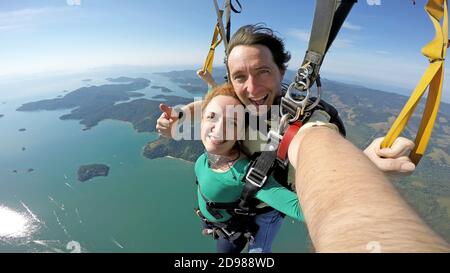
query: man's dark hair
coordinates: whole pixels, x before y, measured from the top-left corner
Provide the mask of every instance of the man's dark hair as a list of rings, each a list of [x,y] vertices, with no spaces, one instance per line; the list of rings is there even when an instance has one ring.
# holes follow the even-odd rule
[[[274,34],[274,32],[272,29],[268,28],[261,24],[256,24],[254,25],[246,25],[241,27],[237,31],[232,37],[229,42],[227,52],[228,56],[233,49],[233,48],[240,45],[249,46],[259,45],[266,46],[270,51],[276,64],[281,72],[285,72],[287,68],[287,63],[291,57],[290,53],[286,51],[283,40]],[[228,66],[228,59],[227,64]]]

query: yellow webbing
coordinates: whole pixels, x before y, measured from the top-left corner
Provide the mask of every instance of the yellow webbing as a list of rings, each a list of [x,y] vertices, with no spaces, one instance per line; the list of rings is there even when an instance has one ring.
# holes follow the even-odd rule
[[[382,148],[390,147],[403,130],[414,111],[419,101],[423,95],[427,87],[429,87],[428,97],[420,125],[415,140],[415,149],[411,152],[410,157],[413,163],[417,164],[424,153],[431,135],[438,111],[442,89],[444,74],[444,61],[446,54],[448,43],[448,19],[447,0],[429,0],[425,7],[425,9],[433,23],[436,31],[435,38],[428,44],[422,48],[422,53],[429,59],[430,63],[428,68],[424,74],[401,112],[388,132],[381,145]],[[442,26],[440,24],[440,19],[443,19]]]
[[[205,71],[207,70],[212,76],[212,69],[214,58],[215,48],[220,44],[223,39],[220,29],[219,24],[219,22],[217,22],[214,32],[210,48],[207,56],[202,70]],[[220,15],[222,15],[223,11],[221,9]],[[219,40],[219,36],[220,34],[220,38]]]

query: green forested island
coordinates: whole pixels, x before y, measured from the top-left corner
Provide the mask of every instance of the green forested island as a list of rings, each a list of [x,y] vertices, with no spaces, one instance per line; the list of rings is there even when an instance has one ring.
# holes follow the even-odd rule
[[[194,141],[187,140],[183,140],[177,141],[161,137],[157,140],[149,143],[144,147],[143,151],[143,155],[149,159],[153,159],[167,156],[171,156],[177,158],[183,159],[191,162],[195,162],[198,157],[204,150],[203,143],[199,140],[192,140]]]
[[[77,173],[79,181],[84,182],[98,176],[107,176],[109,172],[109,168],[107,165],[101,164],[89,164],[91,165],[86,165],[80,166]]]
[[[126,84],[108,84],[104,85],[79,88],[69,93],[62,98],[50,99],[27,103],[18,108],[17,111],[59,110],[60,109],[72,109],[71,112],[60,117],[63,120],[80,120],[81,124],[85,125],[85,129],[89,129],[106,119],[111,119],[131,122],[136,130],[140,132],[150,132],[154,130],[154,124],[157,118],[160,116],[159,109],[160,100],[165,100],[169,105],[186,104],[190,99],[180,97],[159,95],[154,97],[156,100],[142,99],[135,99],[128,102],[122,102],[138,97],[144,96],[142,93],[133,92],[149,86],[150,80],[138,78],[131,82]],[[121,82],[133,80],[132,78],[124,77],[115,78],[108,81]]]

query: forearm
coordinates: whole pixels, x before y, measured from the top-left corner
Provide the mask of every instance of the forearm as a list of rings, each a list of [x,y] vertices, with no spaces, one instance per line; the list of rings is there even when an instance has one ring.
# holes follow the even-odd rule
[[[297,195],[293,192],[282,186],[270,178],[269,182],[256,194],[256,198],[266,203],[273,208],[283,213],[296,220],[304,222],[304,218],[298,200]]]
[[[369,252],[368,245],[371,241],[378,243],[382,252],[429,252],[450,251],[448,244],[436,235],[409,207],[399,195],[393,186],[375,166],[355,147],[336,132],[327,128],[316,127],[305,130],[294,138],[289,151],[289,156],[296,169],[296,189],[311,237],[316,250],[320,252]]]

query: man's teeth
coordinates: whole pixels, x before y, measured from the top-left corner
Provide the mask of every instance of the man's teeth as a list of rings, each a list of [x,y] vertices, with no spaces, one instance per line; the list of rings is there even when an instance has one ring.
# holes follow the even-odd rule
[[[265,97],[259,98],[250,98],[250,100],[253,104],[260,105],[264,104],[265,100],[267,99],[268,95],[263,96]]]

